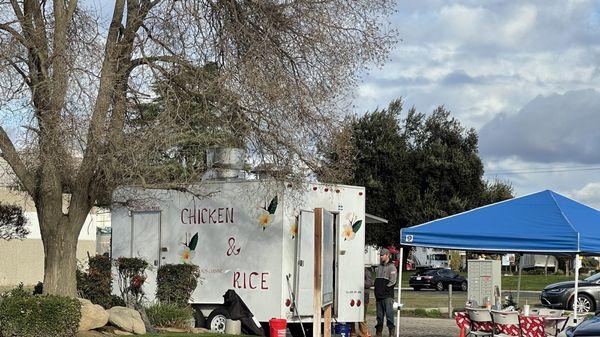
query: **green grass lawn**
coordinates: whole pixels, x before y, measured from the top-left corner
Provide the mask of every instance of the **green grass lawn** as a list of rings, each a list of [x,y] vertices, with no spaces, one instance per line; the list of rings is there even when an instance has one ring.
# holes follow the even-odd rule
[[[168,332],[170,333],[149,334],[141,335],[137,335],[135,336],[140,336],[151,337],[149,336],[158,337],[196,337],[200,336],[205,337],[235,337],[246,336],[244,335],[229,335],[214,333],[192,334],[194,333],[180,333]]]
[[[521,286],[521,290],[530,291],[540,291],[549,284],[558,282],[574,280],[574,276],[554,275],[550,275],[546,276],[542,275],[522,275]],[[503,274],[502,279],[502,290],[517,290],[518,275],[504,276]],[[415,273],[411,272],[404,272],[402,279],[402,287],[409,287],[408,280]],[[467,277],[466,273],[459,273],[464,276]],[[582,280],[585,277],[581,277]]]

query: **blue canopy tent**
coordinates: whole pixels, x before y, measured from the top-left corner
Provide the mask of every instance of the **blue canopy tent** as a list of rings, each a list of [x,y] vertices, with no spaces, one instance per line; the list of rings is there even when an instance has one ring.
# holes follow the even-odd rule
[[[575,271],[575,298],[577,298],[580,255],[600,255],[600,211],[584,205],[550,190],[540,192],[504,201],[419,225],[402,229],[400,233],[400,245],[462,250],[470,250],[496,252],[567,254],[576,256]],[[577,319],[577,301],[575,301],[575,322]],[[400,291],[398,302],[400,304]]]

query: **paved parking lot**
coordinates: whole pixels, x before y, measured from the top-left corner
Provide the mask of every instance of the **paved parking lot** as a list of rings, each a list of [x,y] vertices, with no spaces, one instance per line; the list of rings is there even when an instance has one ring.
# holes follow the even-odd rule
[[[459,332],[458,328],[453,320],[449,319],[434,319],[426,318],[402,317],[400,327],[400,336],[407,337],[447,337],[458,336]],[[369,328],[373,336],[375,333],[375,316],[369,316],[368,319]],[[384,337],[387,337],[387,327],[384,331]]]

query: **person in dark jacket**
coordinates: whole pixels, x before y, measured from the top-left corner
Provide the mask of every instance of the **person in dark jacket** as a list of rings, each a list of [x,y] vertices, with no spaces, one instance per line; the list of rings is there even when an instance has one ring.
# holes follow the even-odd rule
[[[396,268],[391,260],[389,250],[383,248],[380,252],[380,264],[376,269],[376,273],[374,286],[374,290],[376,301],[376,311],[377,315],[376,334],[377,337],[381,337],[382,335],[384,320],[386,317],[389,334],[390,337],[395,336],[395,327],[393,307],[394,297],[394,286],[396,285],[397,273]]]

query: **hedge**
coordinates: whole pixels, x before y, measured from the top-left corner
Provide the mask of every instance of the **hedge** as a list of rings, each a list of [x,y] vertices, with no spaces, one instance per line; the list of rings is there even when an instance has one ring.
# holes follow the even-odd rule
[[[50,295],[33,295],[23,291],[22,285],[17,288],[5,294],[0,297],[0,337],[11,337],[15,336],[24,337],[73,337],[77,331],[81,316],[81,304],[77,299],[66,297]]]
[[[189,264],[167,264],[162,266],[158,269],[157,282],[157,287],[156,296],[161,303],[173,303],[183,307],[187,306],[192,293],[196,288],[198,283],[198,279],[200,275],[198,266]]]

